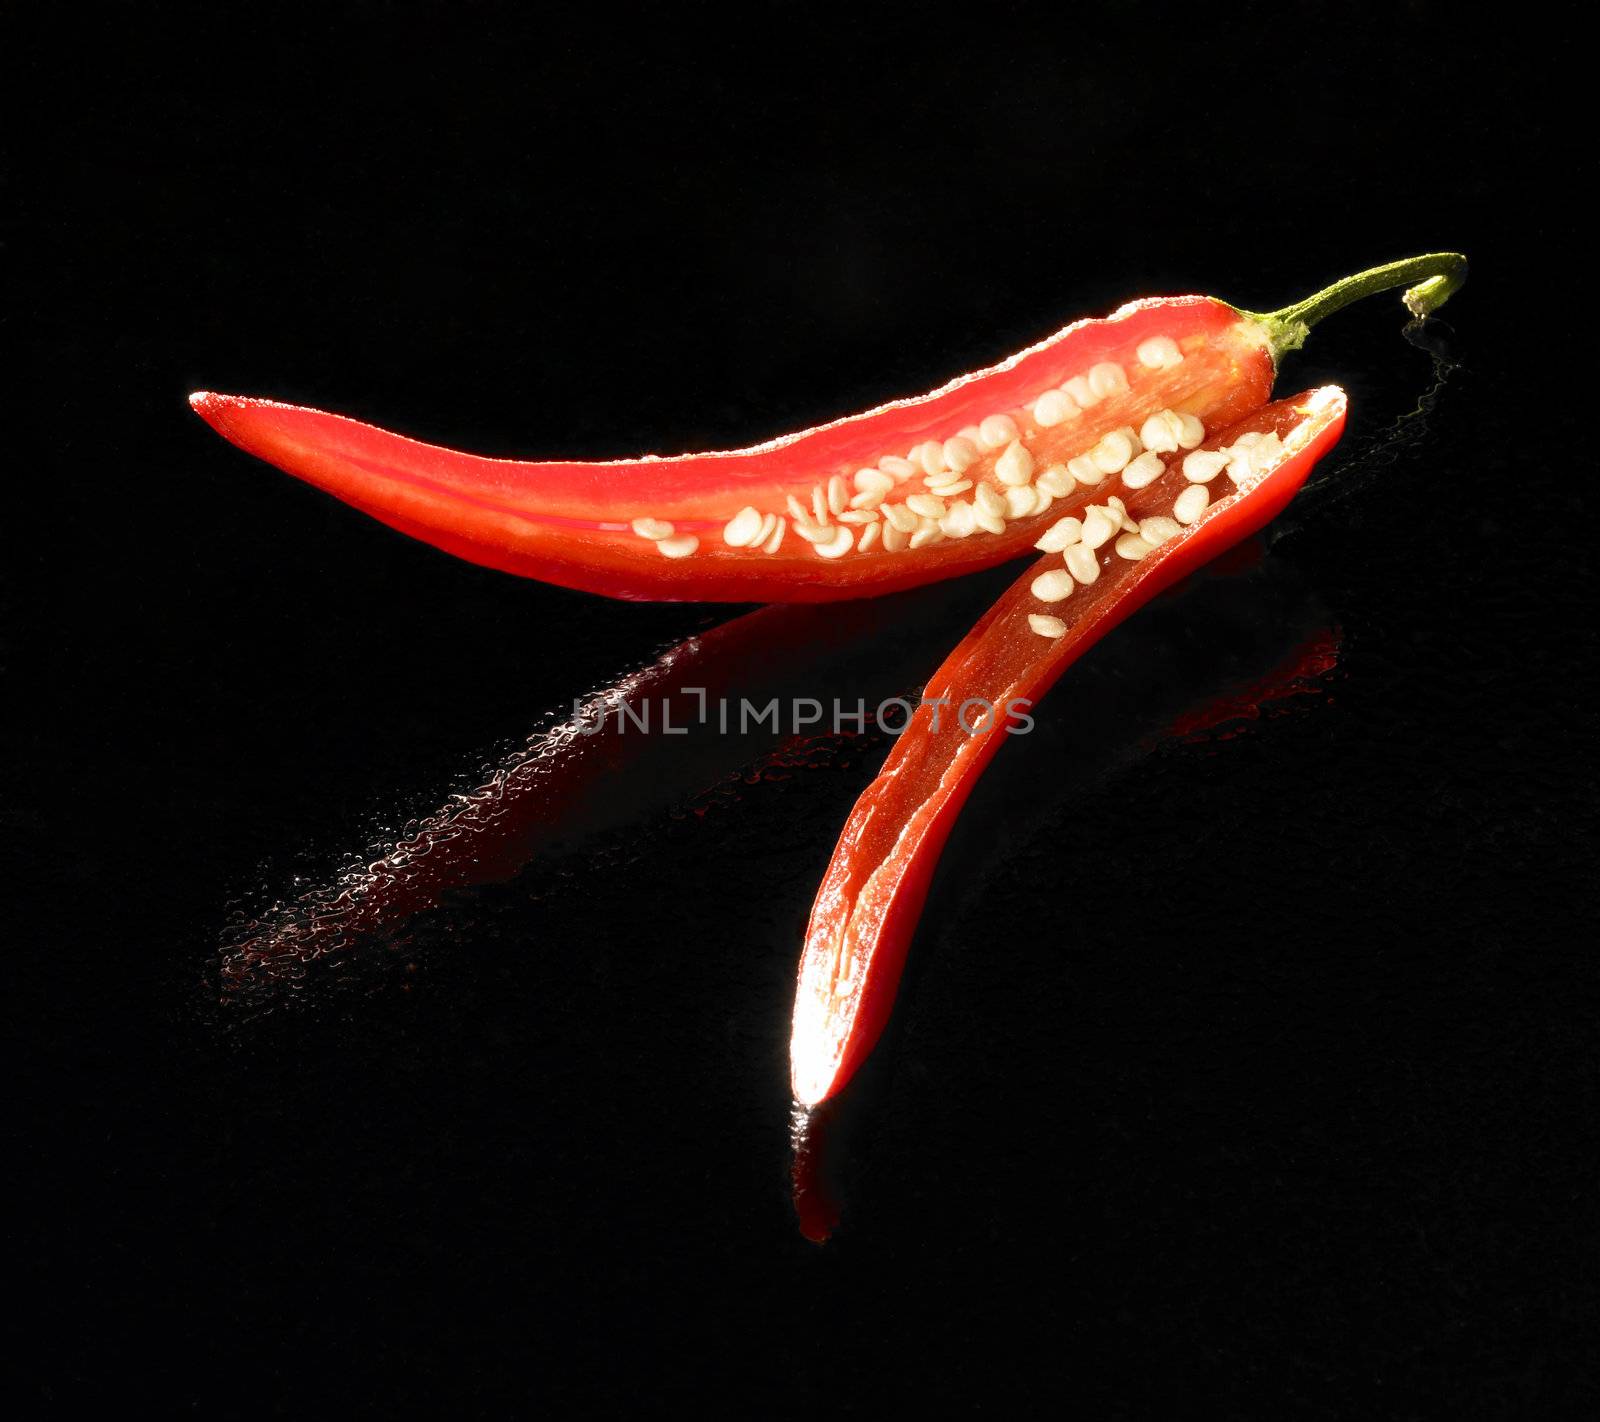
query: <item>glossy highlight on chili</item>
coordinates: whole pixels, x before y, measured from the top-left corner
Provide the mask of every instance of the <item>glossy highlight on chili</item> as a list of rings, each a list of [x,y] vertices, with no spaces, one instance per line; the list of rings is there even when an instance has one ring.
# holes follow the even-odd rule
[[[878,595],[990,566],[1036,551],[1043,555],[976,625],[929,681],[924,705],[850,815],[813,907],[799,974],[791,1042],[792,1087],[797,1102],[810,1106],[838,1092],[871,1049],[885,1023],[927,888],[954,818],[1001,741],[1004,722],[937,715],[937,704],[1005,706],[1037,698],[1098,639],[1163,589],[1266,524],[1284,507],[1344,427],[1345,395],[1334,386],[1272,401],[1277,366],[1319,320],[1362,296],[1399,286],[1414,317],[1436,311],[1466,279],[1465,257],[1436,252],[1363,271],[1277,313],[1253,314],[1207,296],[1138,300],[1105,318],[1079,321],[997,365],[958,378],[936,390],[742,450],[598,462],[497,460],[432,446],[340,416],[256,398],[197,392],[191,406],[230,441],[403,532],[481,565],[609,596],[643,600],[815,602]]]

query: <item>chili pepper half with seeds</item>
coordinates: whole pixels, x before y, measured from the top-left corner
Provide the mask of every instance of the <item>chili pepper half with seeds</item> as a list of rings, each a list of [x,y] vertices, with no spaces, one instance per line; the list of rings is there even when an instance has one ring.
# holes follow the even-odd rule
[[[920,705],[848,819],[813,906],[799,973],[791,1039],[791,1086],[799,1104],[814,1105],[838,1091],[864,1059],[887,1021],[905,957],[945,839],[980,774],[1003,742],[1011,717],[1023,715],[1074,661],[1150,598],[1257,530],[1281,510],[1344,428],[1344,392],[1328,387],[1266,405],[1161,470],[1155,480],[1054,522],[1036,543],[1043,555],[993,606],[931,677]]]
[[[925,702],[1005,708],[1037,697],[1087,648],[1152,596],[1274,518],[1343,429],[1345,396],[1334,386],[1270,403],[1278,363],[1321,319],[1364,295],[1404,285],[1406,306],[1419,318],[1439,308],[1466,278],[1465,257],[1436,252],[1357,273],[1286,309],[1262,316],[1200,295],[1137,301],[1102,319],[1079,321],[996,366],[955,379],[941,389],[739,451],[599,462],[493,460],[420,443],[343,417],[265,400],[201,392],[190,397],[194,409],[230,441],[404,532],[477,563],[583,590],[639,600],[818,601],[880,594],[998,564],[1037,548],[1045,556],[985,616],[932,678]],[[882,1031],[928,882],[954,817],[999,743],[1006,717],[936,719],[938,704],[921,708],[851,815],[813,908],[798,985],[791,1050],[793,1089],[802,1105],[823,1100],[843,1085]]]

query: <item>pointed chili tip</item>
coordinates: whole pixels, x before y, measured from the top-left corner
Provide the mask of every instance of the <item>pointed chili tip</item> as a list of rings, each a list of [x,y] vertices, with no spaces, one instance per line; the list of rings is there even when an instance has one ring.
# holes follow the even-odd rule
[[[275,403],[242,396],[202,390],[193,392],[188,396],[189,405],[198,413],[205,414],[217,412],[229,408],[241,408],[253,406],[268,405]]]
[[[214,415],[226,401],[226,397],[210,391],[195,391],[188,396],[188,402],[192,410],[210,423],[215,423]]]
[[[229,415],[240,411],[247,403],[243,397],[232,396],[210,391],[195,391],[188,396],[188,402],[192,410],[215,430],[226,438],[233,438],[229,428]]]
[[[813,1109],[829,1098],[833,1091],[837,1076],[836,1064],[830,1059],[820,1055],[796,1040],[791,1043],[791,1092],[794,1105],[803,1112]]]

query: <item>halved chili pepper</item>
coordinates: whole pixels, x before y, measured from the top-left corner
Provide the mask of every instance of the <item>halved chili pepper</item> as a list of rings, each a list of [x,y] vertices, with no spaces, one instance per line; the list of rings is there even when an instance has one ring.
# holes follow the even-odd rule
[[[1080,321],[992,368],[961,377],[936,391],[743,450],[596,463],[493,460],[425,444],[343,417],[258,399],[201,392],[190,397],[195,410],[233,443],[418,538],[477,563],[575,588],[636,600],[820,601],[886,592],[989,566],[1024,553],[1050,521],[1093,501],[1097,487],[1142,457],[1146,422],[1163,417],[1160,451],[1194,448],[1209,430],[1229,427],[1268,400],[1278,356],[1300,344],[1311,321],[1371,290],[1421,280],[1408,298],[1419,315],[1441,303],[1463,278],[1464,259],[1439,253],[1374,269],[1271,316],[1253,315],[1206,296],[1136,301],[1104,319]]]
[[[814,903],[799,971],[791,1043],[791,1087],[799,1105],[812,1106],[838,1092],[871,1050],[888,1017],[908,948],[937,862],[957,814],[1012,723],[1100,638],[1165,588],[1262,527],[1280,512],[1343,430],[1346,401],[1336,386],[1263,406],[1166,465],[1157,458],[1151,479],[1133,477],[1133,463],[1121,471],[1116,495],[1105,494],[1084,515],[1055,518],[1036,544],[1045,554],[977,624],[930,680],[921,706],[848,819]],[[1276,349],[1296,348],[1314,322],[1374,286],[1367,273],[1273,319],[1286,323]],[[1436,308],[1464,278],[1465,260],[1456,258],[1430,291],[1407,291],[1407,304],[1417,315]],[[1160,417],[1144,442],[1160,442]]]
[[[876,1041],[888,1017],[907,951],[940,853],[961,807],[1008,732],[1068,667],[1146,601],[1275,518],[1343,429],[1344,392],[1330,386],[1266,406],[1168,469],[1150,485],[1093,507],[1086,519],[1062,518],[1040,541],[1051,549],[1003,595],[932,676],[919,707],[847,821],[813,907],[799,973],[791,1045],[792,1088],[799,1104],[812,1106],[835,1093],[849,1079]]]

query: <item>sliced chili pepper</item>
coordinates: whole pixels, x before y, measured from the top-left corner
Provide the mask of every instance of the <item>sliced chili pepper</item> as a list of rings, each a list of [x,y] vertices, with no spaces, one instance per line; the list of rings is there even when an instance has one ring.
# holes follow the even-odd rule
[[[241,397],[197,393],[193,408],[234,443],[418,538],[475,562],[574,588],[643,600],[813,601],[890,591],[1004,561],[1027,550],[1048,507],[1087,485],[1066,471],[1107,433],[1169,407],[1211,423],[1229,423],[1267,398],[1273,368],[1264,331],[1219,302],[1194,297],[1137,303],[1104,320],[1081,322],[1000,366],[963,378],[942,390],[742,451],[599,463],[497,461],[429,446],[335,415]]]
[[[1311,320],[1369,290],[1428,277],[1414,292],[1418,313],[1440,303],[1459,282],[1465,262],[1447,253],[1377,268],[1283,312],[1261,317],[1199,295],[1134,302],[1105,319],[1081,321],[994,367],[959,378],[939,390],[744,450],[596,463],[488,459],[425,444],[339,416],[264,400],[202,392],[190,397],[194,409],[230,441],[408,534],[477,563],[579,589],[636,600],[819,601],[891,591],[995,564],[1025,552],[1048,522],[1095,500],[1097,487],[1146,453],[1140,433],[1154,416],[1167,422],[1164,448],[1195,448],[1210,431],[1229,427],[1268,400],[1278,355],[1299,345]]]
[[[930,680],[921,706],[848,819],[813,906],[798,978],[791,1043],[791,1087],[800,1106],[815,1105],[838,1091],[872,1049],[887,1019],[928,885],[955,818],[1008,727],[1088,648],[1152,597],[1265,525],[1284,507],[1343,429],[1346,397],[1334,386],[1259,408],[1167,465],[1158,456],[1177,446],[1172,412],[1157,413],[1138,434],[1149,450],[1119,470],[1114,493],[1078,516],[1056,516],[1035,545],[1046,554],[978,623]],[[1466,260],[1458,254],[1434,254],[1362,272],[1272,316],[1248,318],[1267,331],[1273,358],[1300,346],[1315,323],[1366,294],[1417,281],[1403,295],[1408,309],[1419,319],[1441,306],[1466,278]]]
[[[1083,520],[1070,516],[1055,522],[1039,541],[1048,552],[1006,592],[933,675],[921,705],[848,819],[814,904],[799,974],[791,1047],[792,1085],[797,1102],[810,1106],[836,1093],[870,1051],[888,1017],[903,964],[942,847],[963,803],[1010,728],[1074,661],[1148,600],[1276,517],[1341,432],[1346,412],[1343,391],[1330,386],[1266,406],[1167,468],[1153,483],[1095,505]]]

